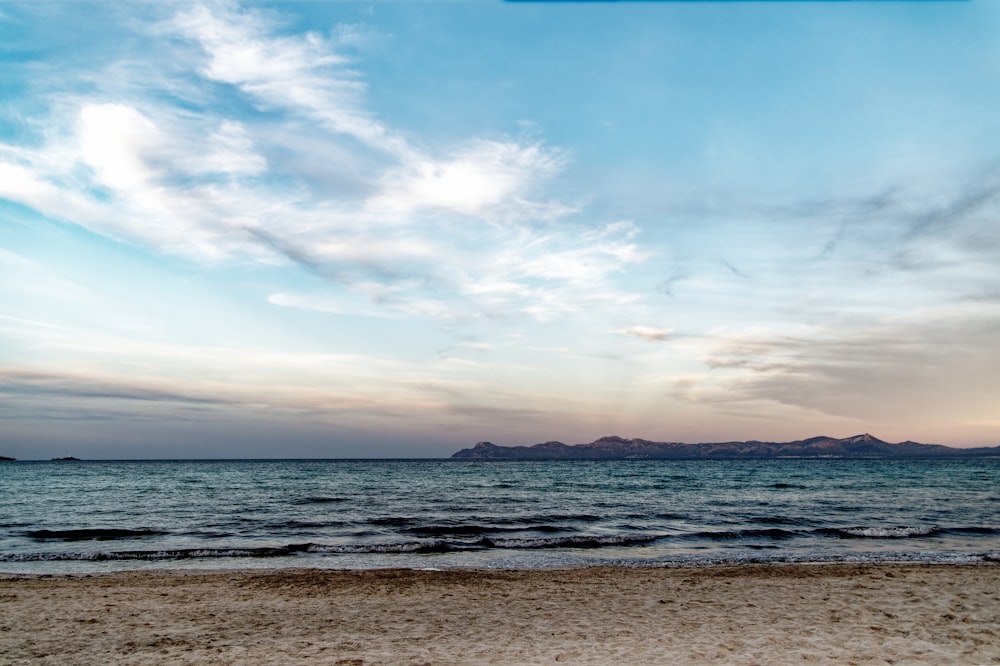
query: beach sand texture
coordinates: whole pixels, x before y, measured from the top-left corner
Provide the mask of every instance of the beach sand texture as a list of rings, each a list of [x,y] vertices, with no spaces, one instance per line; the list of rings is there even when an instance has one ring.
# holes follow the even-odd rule
[[[0,664],[278,664],[301,663],[340,664],[799,664],[803,663],[1000,664],[1000,565],[943,566],[835,564],[648,569],[611,567],[526,571],[464,570],[442,571],[384,570],[355,571],[287,570],[225,572],[139,572],[86,576],[0,576]]]

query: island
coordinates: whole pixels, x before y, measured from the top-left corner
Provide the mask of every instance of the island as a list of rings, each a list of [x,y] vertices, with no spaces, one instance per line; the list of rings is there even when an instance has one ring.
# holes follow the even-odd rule
[[[16,458],[4,456],[0,456],[0,462],[7,461],[16,461]]]
[[[65,457],[60,457],[52,458],[51,461],[79,461],[82,459],[72,456],[63,456]]]
[[[473,447],[460,450],[452,455],[451,459],[484,460],[607,460],[652,459],[696,460],[821,458],[846,459],[1000,457],[1000,446],[971,448],[960,448],[909,441],[890,443],[866,433],[845,438],[821,436],[788,442],[738,441],[693,444],[678,442],[663,442],[608,436],[586,444],[568,445],[554,440],[529,446],[501,446],[488,442],[479,442]]]

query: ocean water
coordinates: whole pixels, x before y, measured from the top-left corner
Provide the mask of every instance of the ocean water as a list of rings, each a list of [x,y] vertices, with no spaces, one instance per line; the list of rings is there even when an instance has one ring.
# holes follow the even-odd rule
[[[631,461],[487,462],[450,460],[20,462],[0,463],[0,571],[19,573],[93,572],[130,569],[302,567],[347,568],[545,567],[596,564],[652,565],[755,562],[904,561],[956,563],[1000,560],[1000,459],[928,460]]]

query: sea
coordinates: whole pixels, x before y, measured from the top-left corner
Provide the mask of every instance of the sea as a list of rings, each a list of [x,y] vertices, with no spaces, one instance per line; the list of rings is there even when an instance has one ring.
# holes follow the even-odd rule
[[[757,461],[504,461],[404,460],[24,461],[0,463],[0,573],[86,573],[145,569],[334,568],[539,568],[594,565],[659,566],[758,563],[888,562],[965,563],[1000,561],[1000,459],[837,460],[792,459]]]

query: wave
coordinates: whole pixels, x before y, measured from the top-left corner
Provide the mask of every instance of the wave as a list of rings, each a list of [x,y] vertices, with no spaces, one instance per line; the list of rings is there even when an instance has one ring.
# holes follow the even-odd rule
[[[274,558],[293,557],[302,553],[322,555],[379,554],[434,554],[478,549],[474,546],[461,546],[444,542],[327,545],[319,544],[292,544],[276,547],[175,549],[140,551],[108,551],[81,553],[62,553],[48,552],[0,554],[0,563],[135,561],[150,561],[228,558]],[[643,560],[612,558],[603,560],[608,563],[630,566],[646,566],[735,565],[761,563],[864,563],[907,562],[945,564],[1000,563],[1000,551],[971,552],[914,552],[892,551],[888,552],[857,552],[846,554],[813,553],[735,554],[686,554]],[[632,545],[636,542],[629,537],[594,537],[592,546],[586,539],[575,538],[573,543],[557,540],[540,540],[536,543],[507,544],[508,548],[594,547]]]
[[[494,549],[546,549],[566,547],[571,548],[596,548],[635,545],[651,542],[663,537],[659,536],[631,535],[568,535],[556,537],[528,538],[514,538],[484,537],[474,541],[456,541],[440,540],[343,544],[307,544],[298,546],[300,552],[324,554],[413,553],[438,553]]]
[[[900,539],[938,536],[943,534],[973,536],[988,536],[1000,534],[1000,528],[981,526],[970,526],[943,528],[935,526],[896,526],[892,527],[878,526],[862,526],[860,527],[838,528],[824,528],[816,531],[819,533],[840,538],[857,539],[873,538],[878,539]]]
[[[162,560],[212,558],[280,557],[290,555],[296,552],[288,547],[279,547],[275,548],[210,548],[172,549],[141,551],[100,551],[77,553],[48,552],[0,554],[0,562],[61,561],[106,561],[129,560]]]
[[[60,541],[113,540],[137,538],[169,534],[165,531],[153,529],[128,529],[106,528],[87,528],[83,529],[55,530],[44,529],[27,532],[26,536],[38,541]]]
[[[856,552],[848,554],[810,553],[791,554],[787,553],[761,553],[729,555],[688,555],[671,558],[659,559],[654,563],[636,565],[639,566],[672,567],[723,565],[736,566],[751,564],[871,564],[900,563],[965,565],[970,564],[1000,562],[1000,552],[937,552],[927,551],[913,552],[891,551],[889,552]]]
[[[566,549],[599,550],[662,543],[701,541],[728,542],[726,546],[756,550],[781,548],[780,542],[793,539],[815,540],[824,538],[866,540],[895,540],[957,537],[971,539],[984,536],[990,544],[990,538],[1000,535],[1000,527],[970,525],[950,527],[920,525],[902,526],[859,525],[795,530],[776,527],[717,531],[646,533],[626,529],[610,534],[573,533],[574,528],[562,529],[548,525],[547,529],[560,534],[544,534],[548,530],[535,527],[505,528],[490,524],[431,524],[400,531],[414,535],[387,541],[359,541],[357,537],[377,537],[379,531],[353,535],[355,540],[344,543],[322,543],[308,542],[269,546],[241,546],[237,544],[188,548],[161,548],[118,550],[105,549],[83,552],[42,552],[0,553],[0,562],[140,560],[177,560],[207,558],[279,558],[303,555],[427,554],[493,550],[525,550]],[[92,529],[38,530],[26,533],[36,541],[109,541],[167,534],[155,529]]]
[[[423,542],[401,542],[366,544],[352,544],[334,545],[310,544],[305,552],[317,554],[431,554],[475,550],[480,550],[480,545],[473,543],[450,542],[444,541],[425,541]]]
[[[900,539],[934,537],[945,534],[975,536],[988,536],[1000,534],[1000,528],[976,526],[947,528],[942,528],[935,526],[852,526],[794,530],[777,528],[755,529],[744,529],[724,531],[705,531],[674,535],[682,539],[702,539],[722,541],[734,541],[746,539],[764,539],[779,540],[799,537],[820,536],[844,539]],[[757,520],[760,522],[782,524],[782,521]],[[788,524],[795,524],[795,521],[788,521]]]
[[[677,535],[683,538],[694,539],[727,540],[754,539],[762,538],[775,539],[785,539],[792,538],[801,534],[800,532],[791,531],[778,528],[768,528],[766,529],[748,529],[724,531],[706,531],[693,533],[682,535]]]
[[[604,516],[592,514],[537,514],[515,515],[480,517],[474,519],[489,521],[489,525],[482,525],[478,532],[487,532],[493,529],[501,529],[509,527],[516,529],[528,529],[545,531],[552,530],[573,530],[567,526],[576,523],[593,523],[605,520]],[[456,525],[459,530],[478,528],[476,524],[449,524],[444,516],[432,517],[425,516],[381,516],[358,522],[375,526],[405,528],[400,531],[415,533],[426,530],[431,531],[440,529],[443,534]],[[419,524],[429,520],[441,520],[442,522],[426,526]],[[553,523],[561,527],[552,527]]]
[[[533,525],[537,525],[549,523],[599,522],[605,519],[603,516],[592,514],[541,514],[532,516],[512,516],[507,520],[502,522],[506,524],[517,524],[521,523]]]
[[[482,550],[491,548],[510,549],[587,548],[633,545],[650,542],[659,537],[641,537],[626,535],[602,535],[598,536],[572,536],[532,539],[483,538],[472,542],[438,540],[373,543],[330,544],[303,543],[269,547],[221,547],[143,550],[78,552],[0,553],[0,562],[57,561],[170,560],[213,558],[266,558],[289,557],[301,554],[427,554]]]
[[[576,535],[570,536],[547,538],[485,538],[479,542],[488,547],[510,549],[520,549],[527,548],[534,549],[557,548],[598,548],[612,546],[623,546],[647,544],[661,538],[661,536],[613,535],[591,536]]]
[[[967,527],[954,527],[941,530],[950,534],[965,535],[979,535],[983,536],[996,535],[1000,535],[1000,528],[973,526]]]
[[[763,515],[750,518],[747,522],[753,522],[761,524],[770,525],[803,526],[813,524],[813,521],[805,518],[796,518],[785,516],[778,516]]]
[[[290,503],[297,505],[320,504],[340,503],[341,502],[349,501],[349,498],[343,497],[314,496],[316,497],[307,497],[294,500]]]
[[[653,515],[655,518],[671,520],[685,520],[690,517],[688,515],[674,512],[662,512]],[[649,516],[641,514],[630,514],[629,517],[645,518]]]
[[[857,526],[859,527],[835,528],[824,528],[816,530],[818,534],[846,539],[901,539],[917,537],[936,536],[942,532],[939,528],[931,526],[897,526],[893,527],[877,526]]]
[[[291,557],[301,553],[320,554],[429,554],[476,549],[472,547],[444,542],[410,542],[402,543],[326,545],[309,543],[270,547],[232,547],[117,551],[8,553],[0,554],[0,562],[63,561],[108,561],[141,560],[149,561],[221,558],[272,558]]]
[[[415,518],[402,516],[392,516],[388,517],[383,517],[373,518],[367,521],[368,523],[379,526],[394,527],[398,527],[405,526],[415,521]]]
[[[326,521],[313,521],[285,520],[264,524],[262,527],[267,530],[292,530],[315,529],[345,526],[347,523],[338,520]]]
[[[575,528],[549,525],[532,525],[523,527],[469,524],[458,524],[454,525],[430,525],[405,528],[401,532],[420,537],[465,536],[475,536],[485,534],[520,532],[528,530],[536,532],[558,532],[575,531]]]

